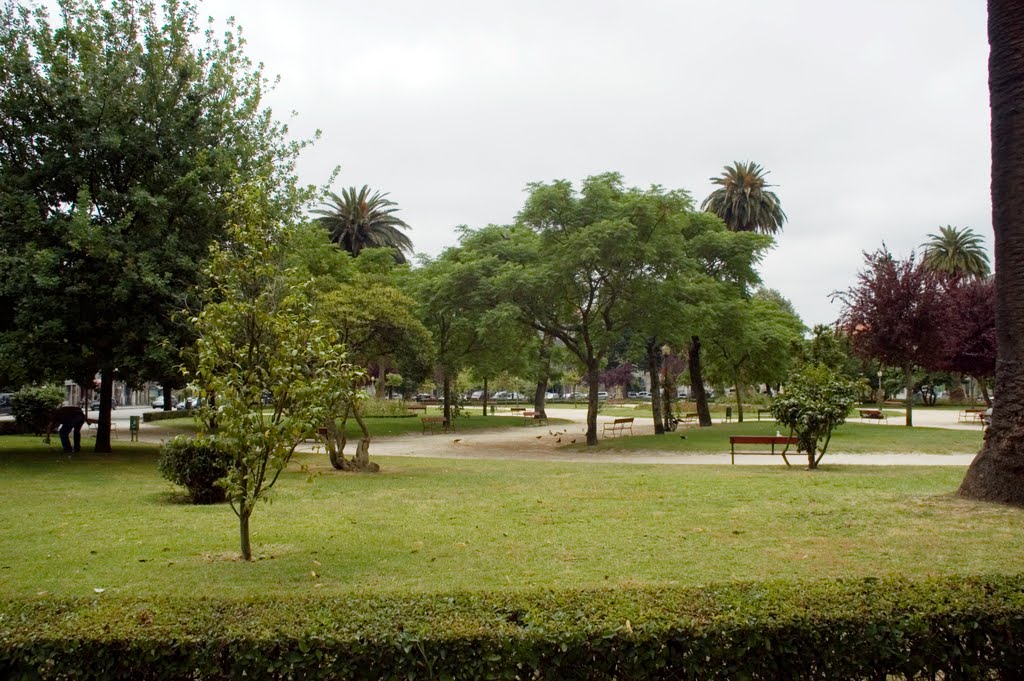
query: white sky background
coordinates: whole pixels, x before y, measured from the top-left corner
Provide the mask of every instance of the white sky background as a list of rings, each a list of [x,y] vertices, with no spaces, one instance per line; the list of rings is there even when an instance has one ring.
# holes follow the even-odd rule
[[[638,0],[627,2],[567,0],[318,2],[313,0],[206,0],[199,11],[222,20],[234,14],[248,39],[247,54],[282,80],[267,101],[280,119],[297,110],[290,127],[299,136],[321,128],[324,137],[299,165],[303,181],[321,184],[335,164],[343,169],[333,189],[368,184],[398,202],[417,251],[434,255],[456,243],[454,226],[510,223],[523,203],[525,184],[619,170],[629,185],[688,189],[699,204],[713,188],[709,180],[728,162],[752,160],[765,166],[789,219],[775,249],[763,262],[763,281],[790,299],[807,324],[832,322],[839,312],[828,293],[853,285],[864,252],[885,243],[904,258],[941,225],[971,226],[992,246],[986,12],[980,0],[731,0]]]

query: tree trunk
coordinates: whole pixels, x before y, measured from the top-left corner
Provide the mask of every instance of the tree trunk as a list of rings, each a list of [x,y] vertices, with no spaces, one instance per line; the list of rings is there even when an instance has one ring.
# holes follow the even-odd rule
[[[248,561],[252,561],[252,556],[250,538],[249,522],[251,509],[245,506],[244,501],[239,510],[239,521],[241,552],[242,559]]]
[[[737,404],[737,422],[742,423],[744,419],[743,404],[743,399],[741,385],[739,381],[736,381],[734,386]]]
[[[1024,108],[1020,104],[1024,99],[1024,17],[1019,0],[988,0],[990,102],[992,115],[991,132],[992,163],[991,182],[993,217],[997,359],[995,381],[997,399],[981,451],[972,463],[959,489],[961,495],[969,498],[1024,506],[1024,335],[1020,331],[1024,326],[1024,191]]]
[[[542,415],[546,418],[546,395],[549,381],[551,360],[551,350],[553,342],[553,337],[545,335],[540,343],[537,384],[533,403],[535,413]]]
[[[597,423],[597,415],[599,402],[598,398],[599,386],[599,368],[596,362],[587,367],[587,378],[589,387],[586,440],[587,446],[592,446],[598,444]]]
[[[975,381],[976,381],[982,394],[983,399],[987,407],[992,408],[993,404],[992,398],[988,391],[987,386],[984,381],[975,377]]]
[[[99,414],[94,452],[99,453],[112,453],[111,438],[113,371],[104,369],[101,373]]]
[[[808,457],[808,469],[813,470],[817,468],[817,459],[816,455],[817,445],[816,447],[817,439],[811,441],[810,447],[809,451],[806,452]]]
[[[698,336],[694,335],[691,339],[688,358],[688,365],[691,381],[691,396],[696,402],[699,423],[700,427],[708,427],[712,425],[705,387],[703,380],[700,359],[701,342]]]
[[[450,425],[451,421],[451,380],[447,371],[447,369],[443,374],[442,387],[443,411],[443,417]]]
[[[646,342],[646,356],[650,379],[650,389],[652,404],[652,414],[655,426],[655,434],[665,434],[665,428],[663,420],[660,379],[662,360],[661,347],[653,337]]]
[[[483,412],[484,417],[488,414],[488,379],[485,377],[483,380],[483,394],[482,398]]]
[[[906,415],[905,418],[905,424],[908,428],[913,426],[913,364],[907,363],[904,367],[904,375],[906,395],[905,406]]]

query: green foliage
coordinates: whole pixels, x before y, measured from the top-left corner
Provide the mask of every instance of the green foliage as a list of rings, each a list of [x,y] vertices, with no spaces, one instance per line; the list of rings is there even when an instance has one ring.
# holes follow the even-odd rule
[[[851,408],[856,404],[860,388],[857,383],[838,374],[830,368],[819,365],[804,368],[791,375],[785,384],[784,391],[772,403],[770,409],[774,418],[798,437],[798,450],[807,453],[809,468],[815,468],[827,449],[833,430],[844,423]],[[818,446],[819,441],[823,441],[822,446]]]
[[[244,186],[235,198],[234,221],[228,228],[229,240],[211,256],[207,277],[214,284],[208,295],[212,301],[193,320],[197,335],[198,367],[195,374],[197,385],[216,396],[217,443],[233,460],[223,484],[232,508],[239,518],[243,557],[250,560],[249,519],[258,501],[265,497],[287,465],[297,445],[326,420],[335,396],[351,392],[356,372],[346,363],[344,348],[336,342],[337,333],[320,320],[308,286],[295,284],[293,274],[282,267],[283,259],[278,235],[280,228],[270,213],[265,192],[257,186]],[[263,401],[269,394],[269,409]],[[211,419],[203,418],[204,428]]]
[[[702,209],[718,215],[731,231],[751,231],[774,235],[780,231],[787,218],[775,193],[765,189],[771,186],[767,184],[765,178],[767,174],[759,164],[752,162],[736,162],[731,166],[726,166],[720,176],[711,179],[712,182],[720,187],[712,192],[701,205]]]
[[[608,590],[509,591],[455,594],[254,599],[32,599],[0,602],[0,670],[6,678],[86,680],[151,679],[437,679],[827,679],[831,681],[870,679],[1013,679],[1024,666],[1024,578],[1016,575],[910,580],[877,579]]]
[[[161,475],[172,483],[186,487],[193,504],[206,504],[222,502],[226,499],[224,487],[215,484],[227,475],[231,459],[217,444],[213,437],[197,438],[182,435],[174,438],[162,446],[157,465]]]
[[[193,412],[182,412],[175,410],[161,410],[159,411],[147,411],[142,414],[142,419],[145,423],[167,420],[180,419],[191,414]]]
[[[375,417],[401,417],[408,416],[409,412],[406,407],[406,403],[402,400],[398,400],[378,399],[371,396],[359,401],[359,409],[362,416],[370,418]]]
[[[408,236],[401,231],[410,227],[394,214],[398,211],[396,203],[386,198],[389,194],[376,191],[371,194],[370,188],[364,185],[360,190],[350,187],[343,190],[341,196],[329,191],[327,195],[328,202],[323,207],[312,212],[320,216],[318,220],[329,235],[332,242],[355,257],[367,248],[387,248],[392,251],[395,262],[406,263],[406,254],[412,254],[413,245]]]
[[[928,269],[956,277],[964,277],[974,279],[982,279],[988,276],[990,272],[989,258],[982,237],[970,228],[958,228],[950,226],[942,226],[938,234],[928,234],[929,240],[922,245],[923,253],[922,264]]]
[[[0,8],[0,241],[0,374],[28,378],[43,375],[91,380],[98,371],[109,382],[116,367],[122,380],[180,380],[174,369],[182,360],[176,351],[192,342],[188,331],[173,315],[184,306],[188,290],[198,285],[210,242],[223,238],[231,189],[236,180],[264,179],[273,189],[276,216],[294,215],[312,192],[297,185],[294,163],[309,140],[293,141],[261,99],[273,87],[259,66],[245,56],[241,31],[231,21],[227,31],[206,31],[195,2],[78,0],[61,3],[51,18],[41,3],[6,2]],[[109,409],[103,409],[96,449],[109,451]]]
[[[11,395],[11,412],[17,422],[24,432],[35,433],[43,433],[48,423],[52,412],[64,402],[64,392],[61,387],[54,385],[44,385],[40,386],[26,386]]]

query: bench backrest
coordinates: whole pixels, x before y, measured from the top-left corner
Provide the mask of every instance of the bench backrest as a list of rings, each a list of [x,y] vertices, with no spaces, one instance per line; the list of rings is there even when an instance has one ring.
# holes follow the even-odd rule
[[[437,416],[432,416],[430,417],[421,417],[421,421],[426,423],[439,422],[443,422],[445,417]]]
[[[785,444],[798,445],[798,439],[786,436],[730,436],[730,444]]]
[[[634,421],[634,417],[626,417],[622,418],[616,418],[613,422],[613,424],[620,424],[631,423]]]

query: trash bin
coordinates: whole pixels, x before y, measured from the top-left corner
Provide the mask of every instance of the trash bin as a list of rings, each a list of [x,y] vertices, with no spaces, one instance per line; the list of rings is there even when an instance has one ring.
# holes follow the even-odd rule
[[[137,415],[133,415],[129,417],[130,437],[130,441],[136,441],[139,439],[140,417]]]
[[[731,422],[732,418],[732,406],[727,406],[726,409],[725,421],[727,422]]]

